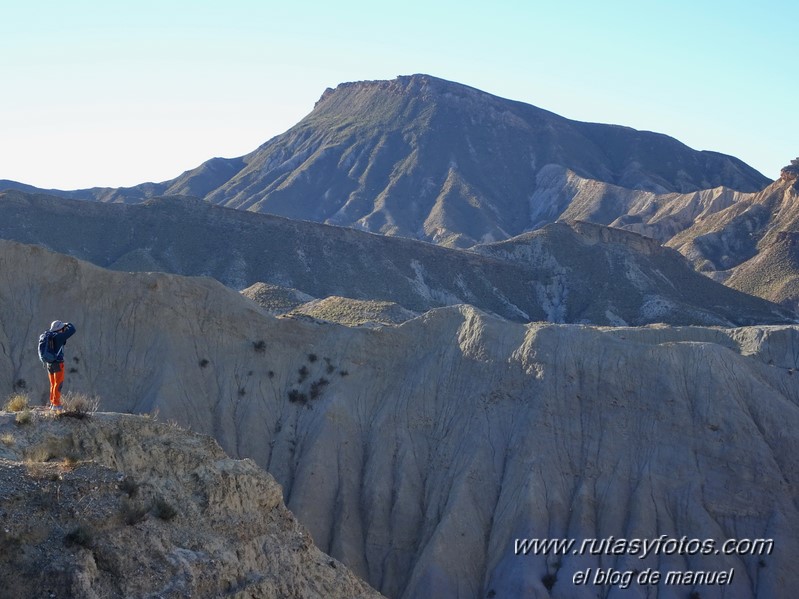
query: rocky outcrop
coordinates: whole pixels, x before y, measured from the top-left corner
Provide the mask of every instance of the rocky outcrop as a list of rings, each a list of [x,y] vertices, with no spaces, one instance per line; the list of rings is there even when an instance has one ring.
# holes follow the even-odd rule
[[[314,300],[300,306],[286,313],[290,316],[308,316],[317,319],[340,323],[349,326],[379,326],[389,324],[399,324],[419,316],[419,314],[405,309],[393,302],[355,300],[341,297],[332,296],[321,300]]]
[[[793,181],[799,178],[799,158],[798,158],[791,161],[791,164],[781,169],[781,179]]]
[[[287,504],[320,547],[388,596],[398,598],[587,597],[621,592],[608,586],[573,585],[573,574],[586,569],[735,572],[732,582],[723,586],[661,586],[658,596],[722,596],[734,599],[792,599],[799,582],[795,564],[799,556],[799,470],[795,457],[799,447],[799,328],[794,325],[717,328],[655,326],[640,328],[512,323],[464,305],[438,309],[398,326],[359,328],[265,315],[253,302],[209,279],[111,272],[34,248],[5,243],[0,248],[0,388],[24,387],[36,399],[43,397],[46,382],[33,350],[38,331],[55,317],[76,322],[79,332],[67,345],[67,388],[101,396],[103,410],[154,412],[214,437],[231,456],[249,457],[269,471],[282,486]],[[654,539],[711,539],[718,547],[728,539],[774,539],[769,555],[698,554],[651,552],[644,556],[601,553],[515,555],[517,538]]]
[[[254,301],[272,315],[279,315],[287,313],[315,299],[309,295],[298,290],[260,282],[258,282],[241,291],[242,295]]]
[[[212,439],[143,417],[100,413],[81,418],[35,412],[29,423],[17,424],[14,414],[0,412],[0,501],[3,523],[0,532],[0,578],[3,582],[3,596],[99,598],[126,597],[216,597],[377,598],[381,596],[353,575],[342,563],[318,551],[307,532],[284,506],[280,485],[250,460],[231,460]]]

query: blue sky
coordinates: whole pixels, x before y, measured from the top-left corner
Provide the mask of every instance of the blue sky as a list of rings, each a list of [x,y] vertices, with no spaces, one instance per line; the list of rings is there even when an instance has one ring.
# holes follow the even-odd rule
[[[0,20],[0,136],[0,178],[60,189],[99,186],[119,186],[170,179],[214,156],[241,156],[293,125],[309,112],[324,89],[345,81],[394,78],[398,75],[425,73],[477,87],[493,94],[533,104],[573,119],[619,124],[666,133],[691,146],[735,155],[773,179],[799,152],[794,7],[787,2],[687,1],[526,2],[408,1],[392,5],[370,2],[174,1],[113,3],[92,1],[5,3]]]

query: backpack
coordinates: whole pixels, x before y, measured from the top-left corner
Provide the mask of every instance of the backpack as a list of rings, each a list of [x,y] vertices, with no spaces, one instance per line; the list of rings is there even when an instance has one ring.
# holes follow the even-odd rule
[[[55,350],[55,343],[53,338],[53,334],[48,331],[44,333],[39,337],[38,352],[40,360],[44,363],[52,363],[56,361],[58,357],[58,354]]]

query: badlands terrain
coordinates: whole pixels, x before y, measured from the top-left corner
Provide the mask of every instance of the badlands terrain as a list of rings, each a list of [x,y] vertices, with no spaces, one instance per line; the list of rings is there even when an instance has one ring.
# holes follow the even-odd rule
[[[2,242],[0,386],[24,390],[41,403],[47,386],[32,342],[51,313],[81,324],[68,346],[68,389],[100,397],[102,411],[152,413],[215,438],[230,457],[253,459],[281,484],[286,504],[318,546],[388,597],[595,597],[599,587],[572,585],[573,574],[587,568],[736,571],[732,583],[721,587],[696,587],[703,597],[790,597],[799,584],[793,565],[799,553],[798,468],[795,456],[799,446],[799,329],[791,324],[729,328],[655,326],[609,328],[585,325],[511,322],[465,305],[435,309],[395,327],[364,328],[293,317],[275,318],[253,301],[209,278],[186,278],[164,273],[116,273],[32,246]],[[663,534],[678,538],[772,538],[776,548],[771,555],[711,556],[514,555],[515,539],[528,537],[655,538]],[[693,586],[662,586],[657,597],[687,597]]]
[[[79,332],[67,344],[66,391],[98,400],[100,411],[85,418],[0,414],[1,540],[3,589],[34,596],[369,597],[436,599],[518,598],[793,599],[799,586],[799,259],[799,163],[794,159],[773,182],[733,156],[693,149],[663,134],[577,121],[425,74],[347,84],[325,91],[309,116],[244,157],[213,159],[169,181],[118,189],[42,190],[10,180],[0,183],[0,388],[44,405],[48,384],[34,350],[37,337],[54,318],[75,322]],[[609,541],[689,540],[709,544],[711,551],[610,551]],[[606,540],[604,551],[521,551],[527,539]],[[713,552],[729,540],[766,540],[770,551]],[[622,582],[644,572],[675,573],[670,583]]]

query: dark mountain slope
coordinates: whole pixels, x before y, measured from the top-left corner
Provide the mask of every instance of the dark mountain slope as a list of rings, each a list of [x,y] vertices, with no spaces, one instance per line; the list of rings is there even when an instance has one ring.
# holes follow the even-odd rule
[[[634,189],[662,192],[688,192],[722,185],[744,191],[758,191],[769,181],[739,160],[718,153],[695,151],[669,136],[612,125],[576,122],[527,104],[503,99],[469,87],[422,74],[387,80],[343,84],[324,93],[312,112],[295,126],[244,157],[232,159],[215,158],[173,180],[118,190],[100,189],[56,193],[60,196],[118,202],[137,202],[156,195],[194,195],[222,205],[430,241],[457,248],[504,239],[557,219],[557,211],[542,221],[541,214],[552,210],[536,193],[540,171],[548,165],[558,165],[586,178]]]
[[[472,88],[423,75],[385,81],[345,84],[324,94],[311,114],[296,126],[243,159],[248,165],[207,197],[210,202],[293,217],[358,227],[375,232],[424,239],[445,245],[464,247],[479,241],[504,239],[532,227],[530,198],[537,185],[536,174],[548,164],[563,165],[583,177],[637,189],[684,192],[723,185],[754,192],[769,181],[736,159],[718,154],[694,151],[668,136],[623,127],[575,122],[527,104],[502,99]],[[168,187],[167,193],[183,193],[185,182]]]
[[[349,229],[224,208],[185,198],[160,198],[138,205],[91,203],[13,192],[0,193],[0,238],[41,245],[115,270],[172,272],[177,274],[210,276],[239,290],[259,282],[293,288],[319,300],[331,296],[391,302],[418,313],[440,306],[466,303],[515,321],[588,322],[598,324],[644,324],[654,322],[716,325],[792,322],[795,316],[769,303],[729,289],[695,273],[678,253],[636,234],[589,225],[560,223],[507,242],[480,248],[480,253],[445,248],[413,240],[375,235]]]

